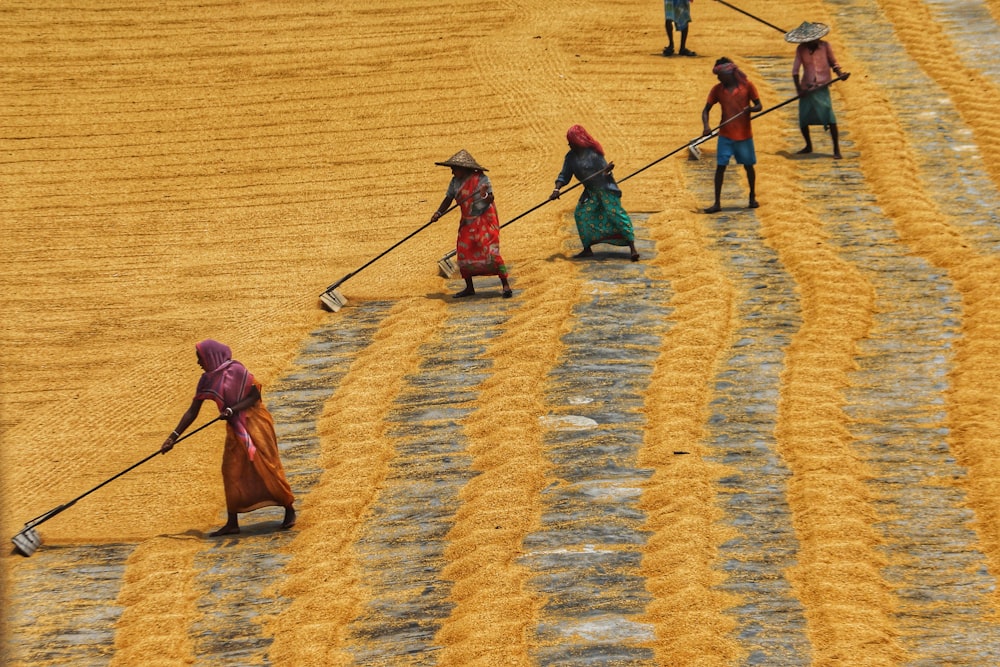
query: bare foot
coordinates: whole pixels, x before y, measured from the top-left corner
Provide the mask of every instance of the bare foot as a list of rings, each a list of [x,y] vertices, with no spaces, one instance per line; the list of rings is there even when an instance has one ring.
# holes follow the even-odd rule
[[[719,204],[715,204],[705,209],[704,208],[704,212],[708,214],[713,214],[721,211],[721,207]]]
[[[833,155],[833,159],[842,159],[842,154],[838,152],[835,152]]]
[[[227,524],[219,529],[210,533],[208,536],[215,537],[240,533],[240,529],[238,525]]]
[[[811,154],[813,151],[812,147],[807,146],[797,152],[797,154]]]
[[[638,252],[635,252],[631,253],[630,258],[632,262],[638,262],[640,258],[640,254]]]
[[[503,290],[502,295],[503,298],[512,298],[513,294],[512,290],[508,288]]]
[[[754,199],[750,200],[748,204],[748,208],[752,208],[751,209],[760,207],[759,206],[759,202],[757,200]]]
[[[461,298],[471,296],[475,294],[474,289],[466,288],[460,292],[453,295],[453,298]]]
[[[284,519],[280,527],[283,531],[291,528],[295,526],[296,522],[296,511],[291,507],[285,508],[285,514]]]
[[[574,258],[581,258],[592,257],[593,253],[591,249],[586,248],[575,255],[574,254]]]

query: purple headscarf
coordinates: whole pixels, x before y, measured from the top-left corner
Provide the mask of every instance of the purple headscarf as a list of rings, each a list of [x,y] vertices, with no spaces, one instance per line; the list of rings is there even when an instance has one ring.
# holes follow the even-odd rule
[[[196,350],[205,368],[197,386],[195,399],[214,401],[221,413],[225,408],[234,405],[247,396],[254,383],[254,377],[242,363],[232,359],[231,349],[225,344],[209,339],[196,344]],[[244,413],[240,411],[228,419],[228,423],[232,426],[236,435],[246,446],[249,458],[253,460],[256,449],[246,428]]]

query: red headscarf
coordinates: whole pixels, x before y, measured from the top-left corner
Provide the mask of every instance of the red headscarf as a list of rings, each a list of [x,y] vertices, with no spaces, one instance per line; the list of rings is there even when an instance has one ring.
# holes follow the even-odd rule
[[[567,140],[571,146],[585,148],[592,148],[600,155],[604,156],[604,150],[599,142],[590,135],[585,128],[578,124],[571,126],[567,132]]]
[[[254,377],[242,363],[232,359],[230,348],[222,343],[209,339],[196,344],[196,350],[205,368],[197,386],[195,399],[214,401],[220,411],[237,403],[246,397],[254,383]],[[241,412],[228,419],[236,434],[246,447],[251,461],[256,449],[246,428],[244,414]]]
[[[725,73],[732,74],[736,79],[739,84],[745,83],[748,79],[747,75],[739,69],[735,63],[731,62],[725,62],[715,65],[713,68],[713,73],[717,75],[721,73]]]

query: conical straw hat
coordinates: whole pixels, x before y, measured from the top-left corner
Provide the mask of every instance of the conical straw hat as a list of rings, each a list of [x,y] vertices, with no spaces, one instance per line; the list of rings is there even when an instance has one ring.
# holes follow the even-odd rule
[[[486,172],[488,170],[477,163],[473,157],[466,150],[462,149],[446,161],[434,163],[440,166],[458,167]]]
[[[792,43],[806,43],[817,40],[828,34],[829,30],[828,26],[822,23],[811,23],[805,20],[801,25],[785,34],[785,41]]]

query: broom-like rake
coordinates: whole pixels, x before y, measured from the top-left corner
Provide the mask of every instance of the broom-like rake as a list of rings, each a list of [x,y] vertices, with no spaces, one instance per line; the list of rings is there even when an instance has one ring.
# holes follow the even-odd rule
[[[622,183],[683,150],[688,149],[689,159],[698,160],[701,156],[700,145],[718,135],[720,130],[728,123],[748,112],[749,108],[727,119],[704,135],[688,142],[622,178],[617,182]],[[458,252],[451,250],[437,263],[441,274],[444,278],[451,278],[457,274],[459,270],[453,259]],[[751,117],[754,120],[801,98],[804,94],[799,94],[764,110]],[[501,225],[500,230],[552,201],[547,199],[527,210]],[[838,81],[847,79],[851,73],[844,73],[820,88],[829,86]],[[560,196],[583,184],[579,181],[572,186],[562,191]],[[809,91],[805,94],[809,94],[815,91]],[[589,176],[583,180],[589,180]]]
[[[24,528],[11,538],[17,551],[26,557],[30,557],[41,544],[41,538],[37,532],[36,527],[68,509],[80,500],[153,458],[162,453],[160,449],[98,485],[66,503],[60,505],[25,523]],[[185,439],[204,429],[213,423],[225,418],[223,414],[219,416],[177,439],[175,443]]]
[[[850,72],[845,72],[825,84],[796,95],[762,111],[751,117],[751,120],[755,120],[765,115],[813,93],[817,91],[830,86],[836,82],[849,79]],[[731,121],[739,117],[748,110],[744,111],[731,117],[712,130],[709,134],[703,136],[693,141],[688,144],[689,158],[694,159],[698,159],[701,155],[700,144],[718,135],[721,128]]]
[[[334,283],[328,286],[320,295],[320,302],[330,311],[337,312],[347,303],[347,299],[337,288],[343,283],[377,261],[402,244],[433,224],[437,220],[431,220],[395,243],[391,246],[355,270],[350,272]],[[438,219],[453,210],[460,207],[463,202],[476,195],[475,193],[457,202],[443,212]]]

